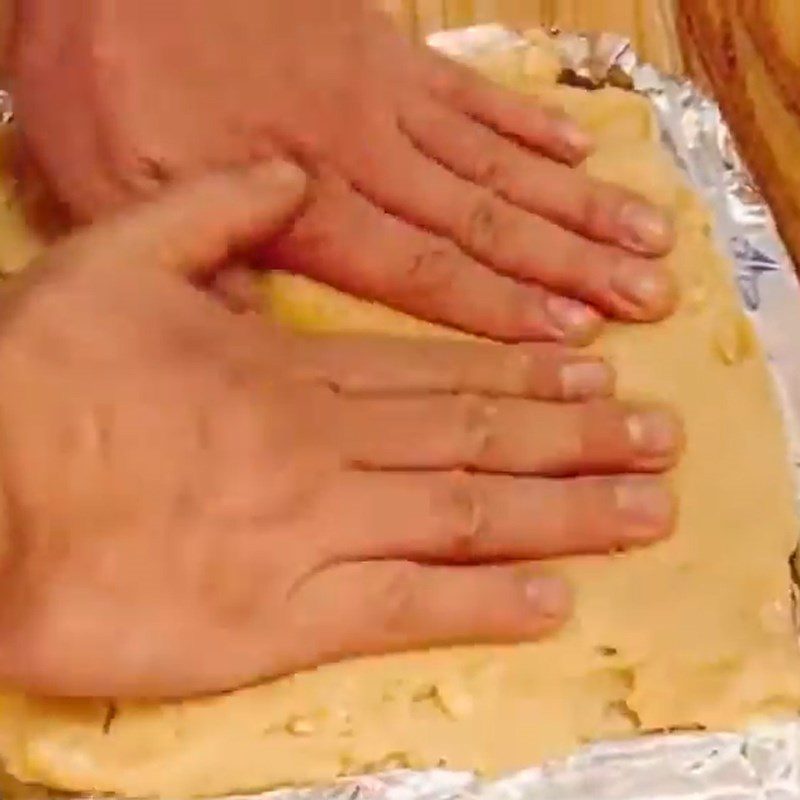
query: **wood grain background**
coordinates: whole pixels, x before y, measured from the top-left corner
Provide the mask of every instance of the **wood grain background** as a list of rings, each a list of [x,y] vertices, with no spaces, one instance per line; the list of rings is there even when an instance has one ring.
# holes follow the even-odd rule
[[[782,233],[800,270],[800,0],[678,0],[679,14],[678,30],[690,70],[705,75],[735,134],[740,146],[776,216]]]
[[[555,26],[575,30],[608,30],[618,32],[632,38],[638,50],[650,61],[672,72],[681,72],[682,62],[675,32],[674,0],[380,0],[408,32],[418,37],[437,29],[467,25],[478,22],[500,21],[515,26]]]

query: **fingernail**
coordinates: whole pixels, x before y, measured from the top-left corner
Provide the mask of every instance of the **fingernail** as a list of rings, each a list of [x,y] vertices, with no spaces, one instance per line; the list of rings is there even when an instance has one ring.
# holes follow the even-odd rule
[[[622,210],[621,219],[624,230],[624,244],[632,249],[647,253],[661,253],[668,249],[673,240],[673,230],[670,221],[665,213],[652,206],[644,203],[630,202]]]
[[[618,482],[615,488],[617,507],[626,524],[623,530],[629,540],[644,542],[651,541],[665,535],[674,516],[675,500],[673,495],[661,481],[645,478],[628,478]]]
[[[591,339],[599,327],[601,320],[600,316],[591,308],[578,301],[552,294],[546,301],[546,309],[549,316],[565,339],[575,343],[582,343]]]
[[[626,421],[631,442],[637,451],[642,455],[660,457],[669,456],[675,453],[681,443],[681,426],[674,414],[665,410],[648,410],[632,413]]]
[[[591,136],[572,121],[566,120],[560,123],[559,130],[559,136],[561,140],[567,147],[571,155],[578,157],[583,157],[587,156],[594,146],[594,140]]]
[[[561,370],[561,378],[564,396],[568,399],[583,399],[583,398],[609,394],[613,390],[614,375],[613,370],[606,363],[599,361],[578,361],[565,364]]]
[[[559,578],[541,575],[530,579],[525,583],[524,592],[526,600],[538,613],[548,617],[557,618],[562,618],[568,614],[571,606],[571,593],[565,582]]]
[[[641,263],[622,261],[617,267],[612,277],[612,288],[627,301],[632,303],[643,311],[652,312],[667,308],[673,292],[673,283],[670,274],[662,267],[646,263]]]

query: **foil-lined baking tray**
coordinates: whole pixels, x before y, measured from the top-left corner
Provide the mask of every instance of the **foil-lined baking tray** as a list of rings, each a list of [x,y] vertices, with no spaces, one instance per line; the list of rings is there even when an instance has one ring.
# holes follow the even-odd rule
[[[597,86],[609,83],[634,89],[649,98],[658,118],[663,144],[714,211],[718,244],[730,257],[743,304],[767,353],[782,404],[792,458],[800,482],[800,291],[792,262],[777,232],[773,217],[738,154],[730,132],[715,103],[703,96],[690,82],[673,79],[640,61],[628,42],[613,34],[578,35],[553,32],[567,77],[580,85]],[[483,780],[470,773],[438,770],[395,772],[345,779],[329,786],[297,790],[272,791],[259,796],[259,800],[509,800],[744,800],[800,800],[800,721],[762,726],[744,733],[652,735],[632,741],[597,743],[564,760],[517,772],[495,780]],[[496,24],[433,34],[428,41],[432,47],[458,58],[486,56],[531,47],[524,37]]]

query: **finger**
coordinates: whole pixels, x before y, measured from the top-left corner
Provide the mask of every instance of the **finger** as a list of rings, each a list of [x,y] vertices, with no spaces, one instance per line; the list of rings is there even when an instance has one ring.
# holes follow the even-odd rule
[[[315,640],[327,659],[400,651],[447,645],[512,642],[538,639],[561,627],[571,610],[571,591],[561,579],[545,574],[532,565],[488,566],[463,568],[424,566],[404,561],[376,561],[335,565],[321,571],[307,581],[292,599],[294,610],[301,618],[312,618],[319,623],[319,636]]]
[[[560,109],[547,107],[541,102],[499,86],[474,70],[431,52],[428,62],[428,78],[432,94],[456,110],[483,122],[502,135],[516,139],[552,158],[573,164],[586,159],[593,147],[593,138]]]
[[[344,473],[325,497],[326,520],[335,527],[336,558],[403,559],[426,562],[460,563],[549,558],[559,556],[605,553],[649,544],[668,535],[675,521],[675,500],[662,480],[645,476],[555,479],[479,475],[460,472],[440,473],[349,473]]]
[[[632,321],[653,321],[665,317],[677,304],[674,278],[661,262],[630,255],[612,246],[593,242],[552,222],[509,203],[490,190],[465,181],[416,150],[408,140],[406,147],[397,147],[390,158],[354,166],[360,173],[358,187],[377,204],[417,225],[452,239],[471,255],[502,273],[527,281],[533,281],[554,292],[584,301],[610,316]]]
[[[419,318],[505,341],[552,340],[584,345],[598,334],[601,318],[584,305],[497,274],[465,254],[451,242],[432,235],[380,210],[337,177],[328,175],[317,184],[316,195],[307,210],[287,235],[279,237],[261,252],[265,264],[280,262],[284,267],[322,281],[359,296],[377,300]]]
[[[664,255],[673,243],[673,232],[664,214],[630,191],[592,179],[582,172],[532,153],[461,115],[433,103],[418,103],[403,115],[403,129],[422,152],[449,167],[460,176],[488,188],[519,206],[595,240],[617,244],[631,251],[651,255]]]
[[[682,430],[676,417],[664,407],[632,406],[609,400],[578,404],[559,404],[504,398],[422,396],[398,398],[340,398],[337,408],[342,417],[336,431],[344,462],[359,469],[469,469],[487,472],[552,476],[594,473],[663,471],[674,464],[682,445]]]
[[[222,263],[274,235],[286,226],[302,207],[307,187],[306,175],[295,165],[280,161],[272,161],[252,167],[216,173],[166,191],[160,197],[106,223],[84,229],[67,242],[66,247],[79,248],[85,261],[95,254],[108,262],[109,253],[115,254],[113,268],[151,266],[199,277],[209,274]]]
[[[448,393],[466,392],[496,396],[516,396],[552,400],[574,401],[611,395],[615,378],[613,369],[600,359],[556,345],[520,345],[512,346],[478,343],[346,336],[300,337],[293,340],[297,351],[291,362],[306,379],[329,385],[337,391],[349,394]]]
[[[259,274],[247,266],[236,265],[221,270],[211,277],[210,291],[230,310],[236,313],[259,312],[263,307],[263,295],[259,281]]]

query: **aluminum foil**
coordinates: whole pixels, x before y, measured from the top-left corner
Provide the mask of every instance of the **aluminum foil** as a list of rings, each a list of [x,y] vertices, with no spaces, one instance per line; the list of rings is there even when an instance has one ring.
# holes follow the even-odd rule
[[[326,787],[267,792],[259,800],[521,800],[679,800],[800,800],[800,720],[795,723],[770,724],[745,733],[691,734],[649,736],[634,741],[597,743],[560,762],[542,765],[488,782],[468,773],[437,770],[417,772],[403,771],[346,779]],[[800,292],[792,262],[777,233],[773,217],[743,163],[717,106],[688,82],[670,78],[639,60],[628,42],[610,33],[582,36],[552,32],[571,80],[587,85],[627,84],[651,100],[659,121],[662,140],[682,170],[714,210],[719,247],[729,255],[740,290],[742,305],[753,321],[768,357],[782,402],[793,460],[800,484],[800,349]],[[490,25],[433,34],[428,43],[443,52],[458,57],[488,55],[531,46],[522,36],[500,26]]]

